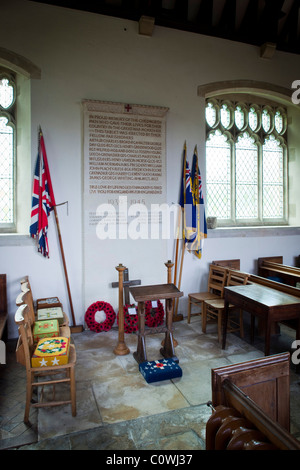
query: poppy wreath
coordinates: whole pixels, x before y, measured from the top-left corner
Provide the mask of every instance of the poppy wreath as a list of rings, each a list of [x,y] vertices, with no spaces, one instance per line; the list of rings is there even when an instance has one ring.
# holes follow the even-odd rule
[[[126,304],[124,307],[124,329],[125,333],[132,333],[138,330],[138,314],[129,314],[128,311],[129,308],[135,308],[137,312],[137,308],[133,305]],[[119,326],[119,312],[117,315],[117,322]]]
[[[88,327],[92,331],[98,332],[105,331],[109,331],[112,327],[114,323],[116,316],[112,306],[108,303],[101,301],[97,301],[89,306],[85,314],[85,321]],[[95,314],[99,311],[104,311],[106,315],[106,319],[103,322],[99,323],[95,320]]]
[[[145,304],[145,325],[149,327],[156,327],[162,325],[164,317],[164,311],[163,304],[159,301],[161,300],[157,300],[157,307],[153,308],[152,306],[152,302],[150,301],[146,301]]]

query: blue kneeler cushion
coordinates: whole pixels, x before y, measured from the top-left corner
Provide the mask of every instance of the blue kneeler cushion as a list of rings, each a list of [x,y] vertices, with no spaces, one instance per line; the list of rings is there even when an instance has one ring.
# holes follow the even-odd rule
[[[144,377],[147,382],[150,383],[166,380],[169,380],[178,377],[182,377],[182,370],[180,366],[172,359],[159,359],[161,360],[149,361],[143,362],[139,364],[139,369],[141,373]]]

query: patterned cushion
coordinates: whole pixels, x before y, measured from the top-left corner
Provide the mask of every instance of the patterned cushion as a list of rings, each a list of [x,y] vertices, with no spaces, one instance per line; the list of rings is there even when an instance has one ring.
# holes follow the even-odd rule
[[[139,364],[139,369],[141,373],[144,377],[147,382],[150,383],[165,380],[169,380],[173,378],[180,377],[182,376],[182,370],[180,366],[172,359],[160,359],[162,360],[151,361],[147,361]]]
[[[43,321],[37,321],[34,323],[33,332],[33,336],[34,342],[36,342],[43,338],[55,337],[59,336],[59,325],[58,320],[54,319],[55,320]]]
[[[61,307],[53,307],[51,308],[46,308],[38,309],[37,312],[37,320],[39,321],[44,320],[57,319],[60,325],[64,322],[64,317],[63,312]]]
[[[69,359],[69,355],[70,339],[65,337],[57,337],[55,338],[45,338],[39,341],[33,355],[31,360],[32,364],[32,367],[46,367],[59,365],[63,365],[67,364]]]

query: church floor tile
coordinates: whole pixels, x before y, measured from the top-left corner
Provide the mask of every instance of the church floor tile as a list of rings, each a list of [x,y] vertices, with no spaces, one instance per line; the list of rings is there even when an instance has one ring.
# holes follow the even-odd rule
[[[210,408],[206,404],[211,398],[211,368],[263,357],[263,342],[258,338],[252,346],[247,331],[243,340],[237,335],[229,334],[226,350],[222,350],[217,340],[215,324],[208,325],[207,334],[202,334],[200,317],[194,317],[189,325],[186,320],[174,324],[174,336],[178,343],[176,354],[183,372],[182,377],[150,384],[145,381],[132,354],[136,349],[136,336],[125,334],[125,341],[131,352],[125,356],[116,356],[113,351],[118,342],[118,332],[115,327],[108,332],[96,333],[87,330],[73,335],[77,353],[76,377],[77,417],[72,417],[69,405],[62,407],[30,409],[30,425],[26,426],[23,422],[26,377],[24,368],[16,363],[14,350],[16,341],[8,340],[6,364],[0,366],[0,449],[61,450],[205,450],[205,425],[211,414]],[[300,424],[299,373],[291,368],[291,431],[296,437],[300,436]],[[286,327],[279,336],[272,339],[272,354],[290,349],[295,333]],[[164,334],[147,335],[146,342],[148,360],[161,359],[159,351]]]

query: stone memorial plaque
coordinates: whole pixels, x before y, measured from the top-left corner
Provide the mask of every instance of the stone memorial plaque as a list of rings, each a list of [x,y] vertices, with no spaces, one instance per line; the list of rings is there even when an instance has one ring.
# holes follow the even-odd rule
[[[164,270],[160,265],[164,266],[164,260],[167,256],[165,241],[158,236],[161,219],[161,213],[158,209],[160,205],[166,203],[166,115],[169,108],[89,100],[84,100],[82,104],[83,112],[83,211],[84,265],[86,301],[86,308],[94,298],[94,289],[101,281],[101,274],[96,278],[93,267],[98,261],[105,272],[110,274],[105,287],[105,296],[94,300],[112,301],[116,295],[114,290],[109,291],[109,282],[117,280],[115,266],[121,263],[128,266],[130,273],[134,272],[133,259],[148,261],[148,250],[152,251],[151,269],[144,268],[150,278],[155,276]],[[145,279],[145,275],[140,274],[140,278]],[[135,272],[143,273],[142,268]]]

